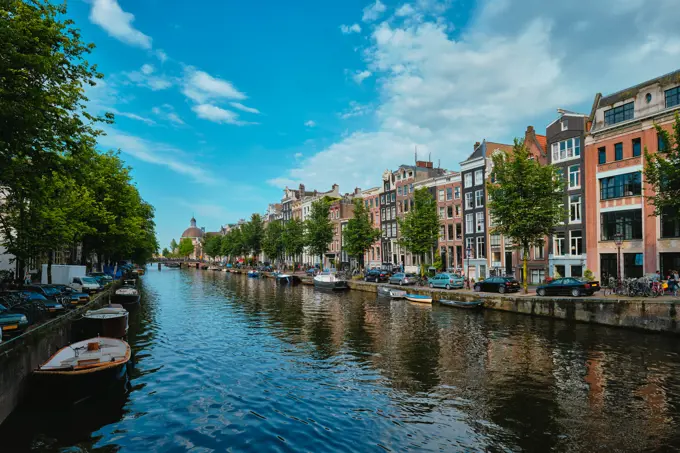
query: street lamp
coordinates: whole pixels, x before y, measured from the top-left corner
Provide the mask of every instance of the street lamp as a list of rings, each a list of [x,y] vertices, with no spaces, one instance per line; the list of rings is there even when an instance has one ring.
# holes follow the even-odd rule
[[[617,282],[619,285],[621,281],[621,277],[620,256],[621,246],[623,242],[623,235],[621,232],[617,232],[614,236],[614,241],[617,247],[617,261],[616,259],[617,267]]]
[[[469,267],[469,262],[471,255],[471,248],[469,245],[466,250],[467,258],[467,269],[466,273],[467,281],[467,289],[470,290],[470,286]]]

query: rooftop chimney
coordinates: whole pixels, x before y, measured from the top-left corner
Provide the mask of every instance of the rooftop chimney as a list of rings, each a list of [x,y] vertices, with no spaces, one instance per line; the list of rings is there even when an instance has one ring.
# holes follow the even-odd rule
[[[427,162],[425,161],[416,161],[416,167],[423,168],[428,168]]]

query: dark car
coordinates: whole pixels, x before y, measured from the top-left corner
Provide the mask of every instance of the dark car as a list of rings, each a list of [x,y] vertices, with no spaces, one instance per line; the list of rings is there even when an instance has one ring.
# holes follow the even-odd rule
[[[32,291],[24,290],[18,290],[17,292],[23,295],[27,300],[32,301],[37,301],[43,305],[51,316],[55,317],[64,312],[65,310],[64,305],[59,302],[54,301],[48,299],[41,294]]]
[[[561,279],[556,279],[544,285],[539,286],[536,291],[539,296],[560,295],[569,295],[573,297],[578,297],[584,295],[592,296],[594,292],[599,290],[600,288],[599,282],[594,281],[592,282],[585,281],[575,278],[559,278]]]
[[[482,291],[485,292],[497,292],[502,294],[508,292],[518,292],[520,289],[520,285],[518,281],[511,277],[491,277],[482,281],[476,282],[473,289],[478,292]]]
[[[60,291],[63,296],[66,297],[71,307],[87,304],[90,300],[89,294],[82,292],[77,291],[69,286],[61,284],[53,284],[55,285],[50,285]]]
[[[372,281],[378,283],[383,282],[387,282],[389,279],[389,274],[385,271],[377,269],[371,269],[366,272],[364,276],[364,281],[368,282]]]
[[[95,278],[103,288],[105,286],[108,284],[113,282],[113,278],[109,275],[102,272],[92,272],[88,274],[87,275],[87,276]]]
[[[23,287],[23,290],[34,292],[42,295],[46,298],[53,301],[58,302],[63,304],[67,301],[60,290],[52,286],[48,285],[28,285]]]
[[[47,309],[43,303],[39,300],[31,300],[18,290],[8,290],[0,292],[0,303],[11,312],[26,315],[29,325],[31,325],[41,321],[47,316]],[[35,294],[39,297],[43,297],[42,296]]]
[[[27,316],[24,314],[19,312],[15,312],[0,304],[0,337],[19,334],[23,332],[28,327],[29,323]]]

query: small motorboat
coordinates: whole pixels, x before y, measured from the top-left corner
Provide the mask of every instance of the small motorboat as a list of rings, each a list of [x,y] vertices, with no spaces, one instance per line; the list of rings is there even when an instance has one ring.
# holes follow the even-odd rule
[[[180,264],[178,263],[174,263],[175,262],[171,263],[165,263],[165,267],[170,268],[180,268]]]
[[[315,288],[335,290],[344,290],[349,289],[347,281],[343,279],[338,278],[336,274],[332,273],[322,273],[315,276],[313,280]]]
[[[432,303],[432,296],[413,294],[406,294],[404,297],[408,300],[412,302],[423,303]]]
[[[478,300],[469,302],[449,300],[444,299],[440,299],[438,302],[443,305],[460,308],[470,309],[474,309],[483,308],[483,300]]]
[[[300,283],[301,281],[300,277],[294,275],[279,273],[277,273],[275,277],[276,279],[277,284],[287,285],[290,284],[290,285]]]
[[[209,266],[207,270],[212,271],[220,271],[221,269],[217,266]]]
[[[406,297],[406,291],[398,289],[387,287],[389,286],[379,286],[377,289],[378,296],[387,297],[394,299],[400,299]]]
[[[131,357],[131,350],[129,344],[120,339],[101,337],[95,337],[69,345],[59,350],[34,372],[33,376],[37,381],[35,388],[40,389],[50,389],[50,394],[71,398],[80,398],[91,395],[106,389],[108,385],[121,380],[126,376],[126,365]]]
[[[258,278],[259,276],[259,272],[255,270],[250,270],[252,271],[248,271],[247,276],[250,278]]]
[[[138,289],[136,288],[136,284],[135,280],[124,280],[123,286],[115,291],[112,297],[114,302],[123,305],[133,305],[138,303],[140,299],[140,295]]]
[[[111,338],[122,338],[127,334],[128,328],[128,311],[121,305],[114,304],[95,310],[88,310],[83,316],[84,331],[92,335],[98,335]]]

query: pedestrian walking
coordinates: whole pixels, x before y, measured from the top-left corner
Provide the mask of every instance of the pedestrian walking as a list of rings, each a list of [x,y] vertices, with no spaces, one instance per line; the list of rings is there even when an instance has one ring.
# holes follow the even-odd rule
[[[31,276],[30,272],[27,271],[24,278],[24,283],[25,285],[29,285],[33,282],[31,280]]]
[[[668,292],[673,294],[674,297],[677,297],[678,285],[678,281],[676,277],[677,273],[673,271],[671,271],[667,279],[668,291]]]

